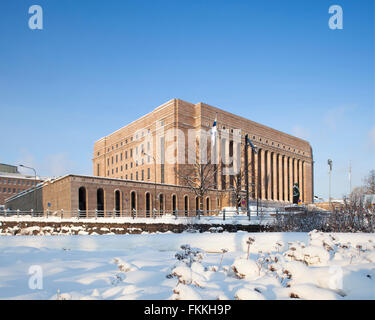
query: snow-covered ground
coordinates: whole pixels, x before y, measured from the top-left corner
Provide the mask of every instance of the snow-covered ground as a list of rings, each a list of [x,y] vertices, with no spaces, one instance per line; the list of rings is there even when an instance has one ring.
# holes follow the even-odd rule
[[[59,217],[38,217],[24,216],[0,217],[0,234],[12,234],[12,230],[8,230],[2,226],[2,222],[59,222],[67,223],[71,222],[94,223],[117,224],[138,224],[142,223],[149,224],[169,224],[174,225],[185,224],[204,224],[227,225],[271,225],[275,222],[275,218],[269,215],[257,216],[255,214],[251,216],[249,221],[248,216],[242,214],[238,215],[226,216],[224,220],[222,215],[214,216],[188,217],[178,217],[178,219],[170,215],[166,215],[162,217],[151,218],[143,218],[119,217],[113,218],[109,217],[91,218],[66,218],[62,219]]]
[[[305,233],[249,233],[245,232],[225,233],[209,233],[156,234],[87,236],[10,236],[0,237],[0,299],[209,299],[375,299],[375,234],[325,234],[317,232]]]

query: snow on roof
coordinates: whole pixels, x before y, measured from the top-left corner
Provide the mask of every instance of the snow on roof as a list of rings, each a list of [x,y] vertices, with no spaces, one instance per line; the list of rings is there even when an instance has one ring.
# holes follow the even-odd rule
[[[35,178],[35,176],[33,175],[27,175],[19,173],[8,173],[0,172],[0,178],[4,178],[21,179],[27,179],[34,180]],[[36,175],[36,179],[39,180],[44,180],[48,178],[37,176]]]

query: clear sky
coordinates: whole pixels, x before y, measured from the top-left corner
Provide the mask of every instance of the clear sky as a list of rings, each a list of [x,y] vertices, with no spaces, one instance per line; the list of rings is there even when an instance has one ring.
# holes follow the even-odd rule
[[[349,191],[348,168],[352,162],[352,186],[360,185],[364,175],[371,169],[375,169],[374,52],[374,0],[306,0],[302,1],[196,0],[101,0],[31,0],[1,0],[0,20],[0,163],[33,165],[40,175],[47,176],[69,173],[92,174],[92,154],[95,141],[145,114],[170,99],[179,98],[193,103],[204,102],[282,131],[307,139],[312,145],[315,163],[315,195],[328,196],[328,158],[333,159],[332,194],[338,198]],[[29,7],[35,3],[43,7],[43,30],[32,30],[28,28]],[[328,9],[334,3],[343,8],[343,30],[331,30],[328,25],[329,16]]]

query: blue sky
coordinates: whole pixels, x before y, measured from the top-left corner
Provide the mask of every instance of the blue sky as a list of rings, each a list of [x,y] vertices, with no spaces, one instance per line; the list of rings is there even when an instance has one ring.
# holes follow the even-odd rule
[[[315,162],[315,195],[328,196],[328,157],[333,160],[332,195],[338,198],[349,191],[348,168],[352,162],[352,186],[360,185],[364,175],[371,169],[375,169],[374,52],[374,0],[303,1],[175,0],[90,1],[80,0],[35,0],[31,1],[5,0],[2,4],[0,24],[0,117],[2,137],[0,144],[0,162],[13,164],[22,163],[36,167],[39,174],[46,176],[69,173],[91,174],[93,145],[96,140],[116,130],[150,111],[157,106],[175,97],[195,103],[202,101],[282,131],[307,139],[313,147]],[[35,4],[41,5],[44,12],[44,30],[32,30],[28,28],[28,8]],[[344,30],[331,30],[328,26],[329,15],[328,8],[333,4],[341,5],[344,13]]]

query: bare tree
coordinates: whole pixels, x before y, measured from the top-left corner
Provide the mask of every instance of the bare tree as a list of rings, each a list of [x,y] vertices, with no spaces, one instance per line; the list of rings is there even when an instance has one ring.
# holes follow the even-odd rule
[[[215,176],[218,170],[218,165],[212,164],[210,154],[209,152],[206,161],[203,160],[199,153],[199,142],[200,141],[196,140],[196,155],[194,163],[182,166],[177,170],[175,168],[175,174],[179,177],[181,182],[185,184],[199,199],[199,210],[203,212],[203,201],[205,196],[210,189],[217,189],[217,183],[215,180]]]
[[[233,185],[231,186],[232,196],[232,200],[237,212],[238,212],[239,207],[241,207],[241,201],[245,199],[246,193],[246,191],[242,188],[245,187],[243,183],[245,180],[246,171],[245,168],[241,168],[238,174],[234,175],[233,178]],[[254,176],[255,178],[254,173],[252,169],[252,161],[250,161],[248,165],[248,172],[251,173],[249,179],[251,181],[255,181]],[[249,182],[249,185],[253,188],[255,187],[255,183],[253,183]]]
[[[364,182],[365,192],[368,194],[375,194],[375,170],[371,170],[368,175],[364,178]]]

